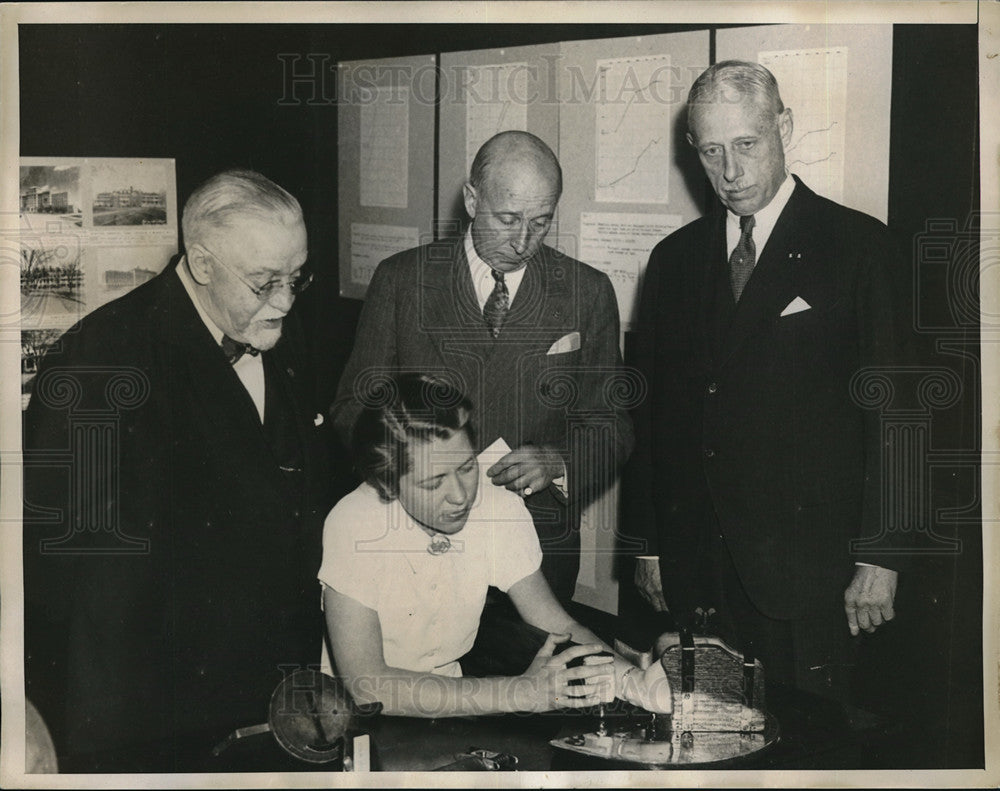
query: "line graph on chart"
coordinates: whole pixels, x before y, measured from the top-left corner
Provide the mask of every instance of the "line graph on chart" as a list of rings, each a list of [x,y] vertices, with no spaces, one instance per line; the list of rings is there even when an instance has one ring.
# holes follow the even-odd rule
[[[670,138],[670,55],[662,55],[601,60],[596,63],[598,75],[595,96],[595,201],[602,202],[667,203],[669,198]]]
[[[758,61],[775,75],[784,105],[792,109],[793,129],[791,143],[785,148],[786,166],[816,192],[838,202],[843,202],[844,186],[844,159],[846,128],[847,69],[848,51],[846,47],[759,52]]]
[[[474,66],[468,66],[466,89],[466,172],[470,168],[475,155],[484,142],[499,132],[513,130],[525,131],[527,127],[528,83],[529,67],[527,63],[510,63]]]

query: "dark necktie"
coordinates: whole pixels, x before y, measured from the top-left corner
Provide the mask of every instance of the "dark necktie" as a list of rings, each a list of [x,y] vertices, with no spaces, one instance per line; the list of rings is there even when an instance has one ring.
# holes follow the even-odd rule
[[[260,351],[251,345],[237,341],[225,334],[222,340],[222,348],[225,355],[230,364],[235,364],[243,355],[248,353],[254,356],[259,355]]]
[[[752,236],[755,220],[753,215],[740,216],[740,238],[729,259],[731,284],[734,298],[737,303],[755,266],[756,250]]]
[[[498,338],[506,316],[509,310],[509,293],[504,280],[504,273],[491,268],[491,274],[496,282],[493,290],[487,299],[483,309],[483,315],[491,334],[494,339]]]

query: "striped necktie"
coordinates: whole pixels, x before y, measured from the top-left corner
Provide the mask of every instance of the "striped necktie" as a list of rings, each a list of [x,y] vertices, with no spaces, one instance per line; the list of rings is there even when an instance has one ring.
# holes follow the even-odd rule
[[[504,273],[491,268],[491,274],[496,282],[493,290],[487,299],[483,309],[483,315],[490,332],[494,339],[498,338],[509,309],[509,293],[504,278]]]

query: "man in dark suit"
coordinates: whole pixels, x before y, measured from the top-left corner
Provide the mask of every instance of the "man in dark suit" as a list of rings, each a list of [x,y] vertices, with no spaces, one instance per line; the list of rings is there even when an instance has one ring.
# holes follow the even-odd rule
[[[388,373],[417,370],[443,376],[474,401],[473,422],[480,449],[502,437],[512,450],[488,471],[493,483],[521,493],[533,517],[544,555],[542,570],[558,598],[565,603],[572,599],[579,565],[579,523],[581,507],[611,484],[633,444],[631,425],[622,397],[617,302],[607,276],[544,245],[561,191],[561,169],[546,143],[526,132],[503,132],[488,140],[476,155],[464,191],[465,208],[472,221],[461,240],[434,243],[400,253],[382,262],[374,274],[360,318],[355,346],[343,376],[332,411],[337,430],[346,441],[363,403],[377,402]]]
[[[306,231],[298,202],[282,188],[255,172],[231,170],[211,178],[193,192],[183,212],[185,255],[151,281],[89,315],[62,337],[41,366],[25,418],[25,516],[26,672],[29,697],[46,701],[61,755],[77,756],[77,765],[114,771],[204,769],[212,747],[236,728],[261,722],[276,684],[294,667],[319,662],[323,630],[315,574],[319,565],[322,522],[329,507],[326,456],[299,327],[289,312],[297,294],[308,284]],[[114,756],[101,763],[87,763],[86,755]]]
[[[905,315],[893,283],[899,268],[885,227],[872,218],[819,197],[786,170],[784,152],[793,132],[792,111],[783,107],[773,75],[758,64],[730,61],[711,67],[695,83],[688,97],[688,134],[721,205],[659,243],[652,252],[644,281],[636,361],[650,384],[650,395],[636,414],[637,447],[627,498],[629,532],[645,536],[651,554],[638,558],[634,578],[641,594],[659,611],[668,607],[676,621],[691,624],[712,611],[719,632],[762,660],[770,678],[839,699],[846,699],[852,635],[871,631],[892,618],[899,556],[896,537],[883,530],[881,472],[884,451],[877,412],[861,408],[855,376],[870,368],[886,370],[904,360]],[[854,539],[873,538],[862,555]]]

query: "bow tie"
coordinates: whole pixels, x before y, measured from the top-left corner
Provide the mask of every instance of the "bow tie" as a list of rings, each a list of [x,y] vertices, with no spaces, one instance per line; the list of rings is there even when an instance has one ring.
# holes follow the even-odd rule
[[[256,357],[261,351],[249,344],[240,342],[233,339],[224,334],[221,345],[223,352],[230,364],[235,364],[245,354],[249,354]]]

